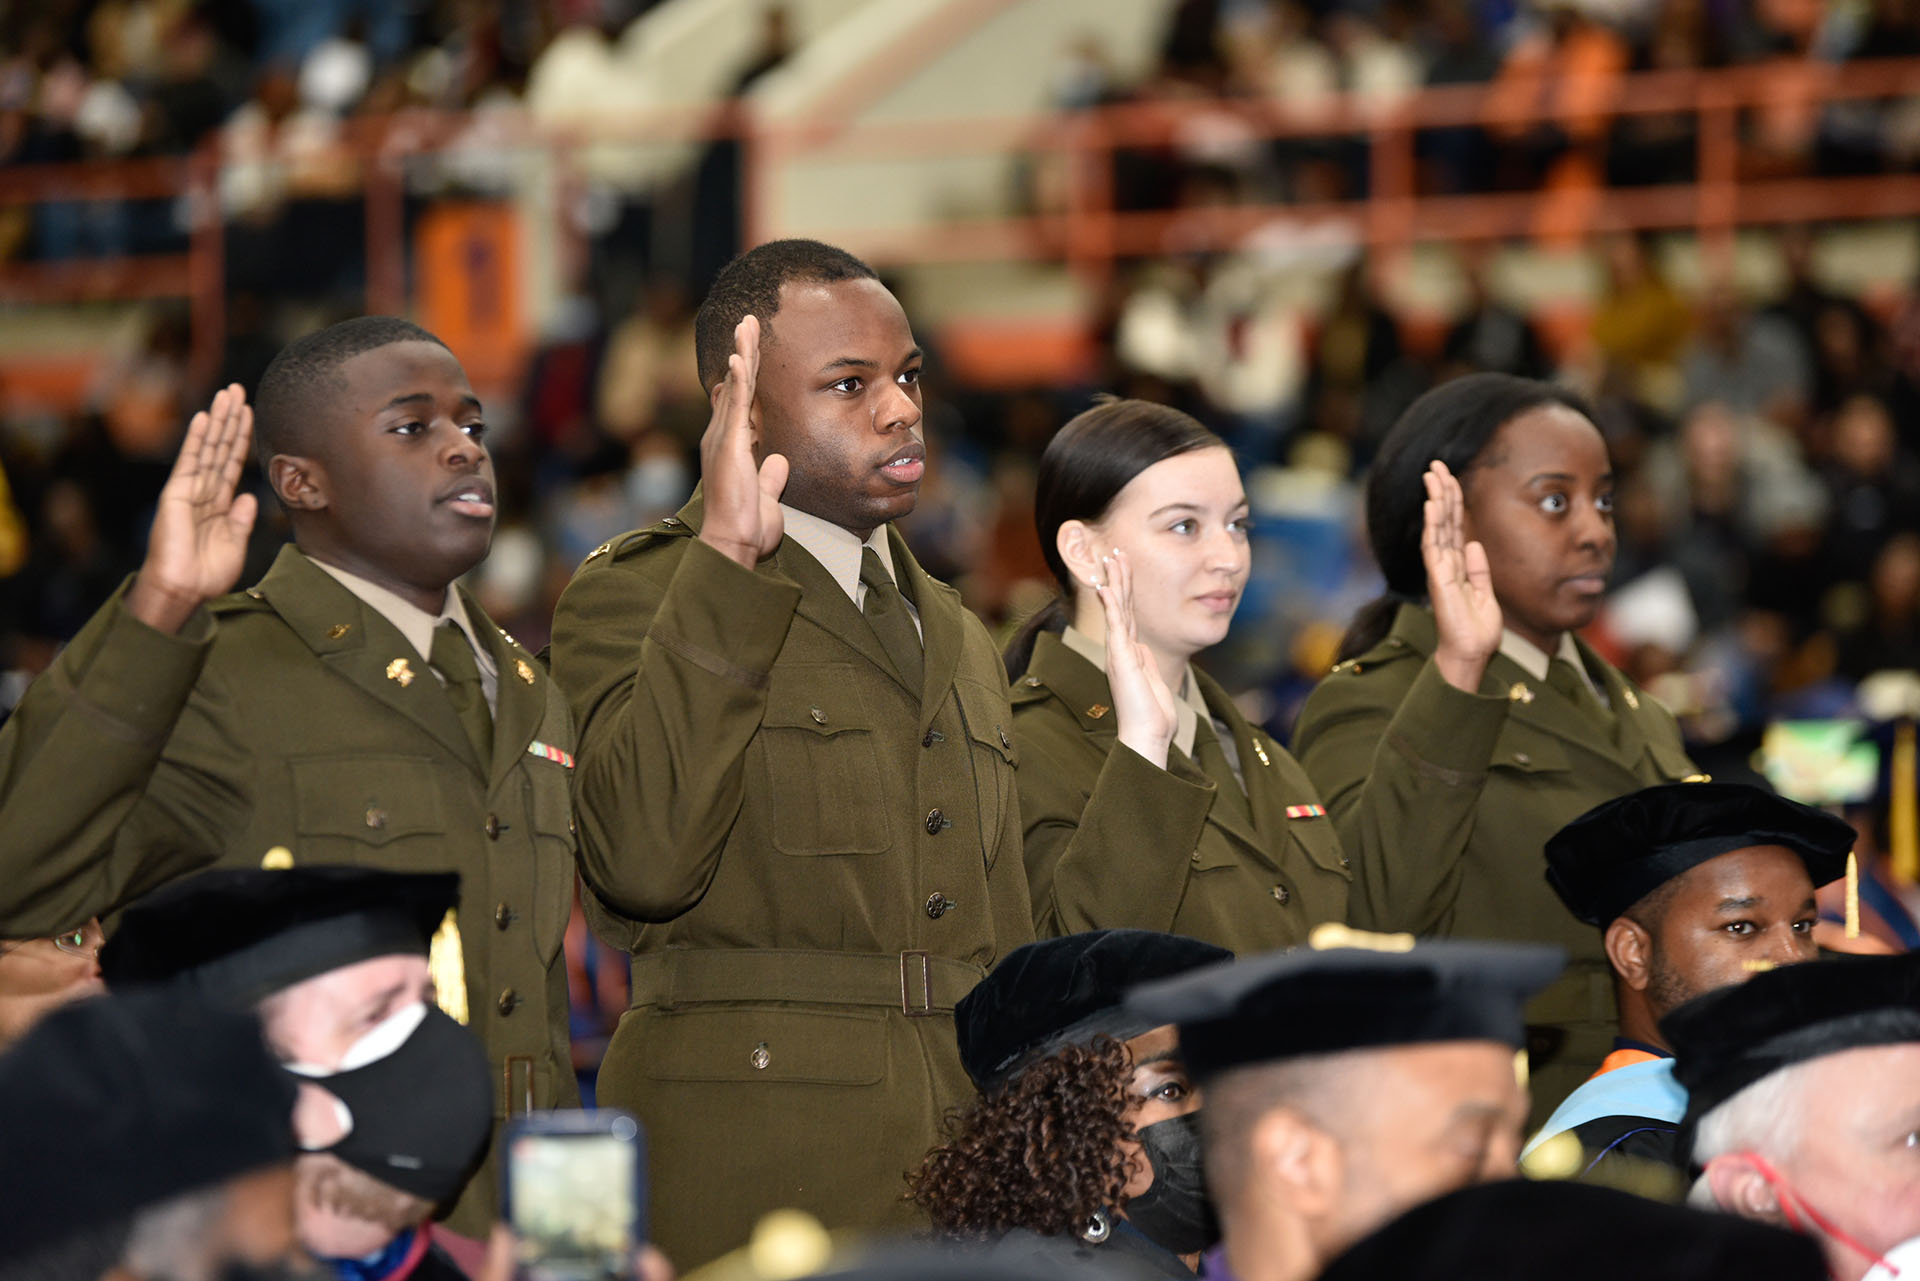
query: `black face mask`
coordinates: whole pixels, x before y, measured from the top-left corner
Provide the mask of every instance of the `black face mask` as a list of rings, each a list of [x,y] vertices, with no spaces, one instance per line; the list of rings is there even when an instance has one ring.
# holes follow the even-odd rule
[[[1220,1229],[1205,1187],[1198,1112],[1144,1126],[1137,1136],[1154,1179],[1147,1191],[1125,1203],[1124,1213],[1129,1223],[1152,1241],[1175,1254],[1196,1254],[1220,1241]]]
[[[484,1152],[491,1132],[493,1109],[492,1073],[478,1037],[438,1009],[429,1008],[400,1046],[364,1065],[310,1080],[339,1097],[352,1116],[352,1129],[327,1152],[387,1184],[437,1204],[452,1199]]]

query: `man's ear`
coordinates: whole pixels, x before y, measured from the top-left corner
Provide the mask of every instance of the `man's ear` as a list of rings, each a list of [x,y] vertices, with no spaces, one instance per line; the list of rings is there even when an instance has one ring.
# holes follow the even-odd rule
[[[1256,1122],[1250,1143],[1253,1165],[1267,1180],[1272,1194],[1302,1218],[1311,1221],[1329,1218],[1336,1213],[1346,1193],[1344,1156],[1334,1138],[1288,1106],[1266,1113]]]
[[[1650,981],[1652,946],[1651,935],[1644,926],[1622,914],[1609,924],[1603,935],[1603,947],[1613,968],[1630,988],[1636,991],[1645,991]]]
[[[292,512],[324,510],[328,505],[325,472],[316,460],[291,455],[276,454],[267,461],[266,472],[270,485],[283,504]]]
[[[1056,547],[1069,573],[1077,585],[1088,585],[1105,582],[1106,576],[1099,557],[1107,550],[1091,525],[1081,520],[1068,520],[1061,525],[1056,534]]]
[[[1740,1154],[1729,1154],[1714,1159],[1706,1167],[1705,1176],[1715,1201],[1721,1209],[1751,1219],[1780,1224],[1786,1223],[1777,1192],[1752,1161]]]

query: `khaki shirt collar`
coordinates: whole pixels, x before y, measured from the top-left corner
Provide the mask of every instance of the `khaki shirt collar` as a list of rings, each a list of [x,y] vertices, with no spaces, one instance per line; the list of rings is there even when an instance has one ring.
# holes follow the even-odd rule
[[[1573,635],[1569,632],[1562,632],[1557,650],[1551,656],[1530,641],[1511,630],[1503,628],[1502,638],[1499,649],[1537,681],[1547,681],[1551,661],[1558,658],[1568,663],[1603,706],[1607,705],[1606,695],[1594,682],[1581,657]]]
[[[308,556],[310,561],[330,575],[355,596],[394,626],[423,659],[430,659],[435,631],[446,620],[454,621],[466,636],[475,653],[485,695],[490,707],[496,704],[498,681],[497,668],[489,648],[481,641],[457,592],[448,587],[440,613],[431,615],[389,588],[325,562]]]
[[[1192,759],[1199,717],[1211,717],[1189,665],[1175,700],[1176,723],[1173,744]],[[1106,668],[1106,649],[1103,643],[1095,641],[1069,623],[1062,634],[1063,644],[1089,661],[1104,674]]]
[[[785,533],[818,561],[858,606],[863,605],[866,588],[860,581],[862,553],[867,546],[875,549],[886,572],[897,584],[899,578],[886,535],[886,526],[876,527],[864,542],[845,529],[814,515],[782,504],[781,509],[785,522]]]

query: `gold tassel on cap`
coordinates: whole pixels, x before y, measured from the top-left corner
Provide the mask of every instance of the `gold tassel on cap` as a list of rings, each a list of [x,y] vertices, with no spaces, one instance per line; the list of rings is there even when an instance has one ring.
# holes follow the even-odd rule
[[[454,909],[449,908],[431,940],[428,959],[430,976],[435,988],[436,1002],[444,1013],[464,1025],[470,1020],[465,978],[463,952]]]
[[[1860,938],[1859,871],[1857,857],[1851,850],[1847,858],[1846,871],[1845,914],[1845,937],[1849,939]]]
[[[1891,871],[1897,883],[1908,887],[1920,881],[1920,809],[1916,796],[1916,744],[1915,723],[1904,717],[1896,725],[1889,772],[1889,807],[1888,816]]]

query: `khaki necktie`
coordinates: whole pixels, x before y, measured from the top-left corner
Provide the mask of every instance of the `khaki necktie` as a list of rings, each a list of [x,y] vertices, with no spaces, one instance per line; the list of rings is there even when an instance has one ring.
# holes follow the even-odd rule
[[[1549,663],[1548,684],[1568,699],[1584,714],[1609,731],[1614,727],[1614,717],[1610,710],[1601,703],[1580,673],[1566,659],[1555,657]]]
[[[492,753],[492,719],[485,697],[479,669],[471,646],[465,633],[456,622],[449,620],[436,627],[429,663],[445,678],[446,692],[483,769],[490,765]]]
[[[1234,771],[1217,736],[1211,719],[1203,715],[1198,718],[1194,742],[1194,759],[1205,774],[1216,783],[1219,795],[1216,803],[1226,805],[1244,820],[1251,821],[1251,811],[1243,784]]]
[[[860,578],[867,590],[862,610],[900,676],[916,691],[922,682],[924,660],[921,638],[900,591],[881,563],[875,550],[868,546],[863,549]]]

